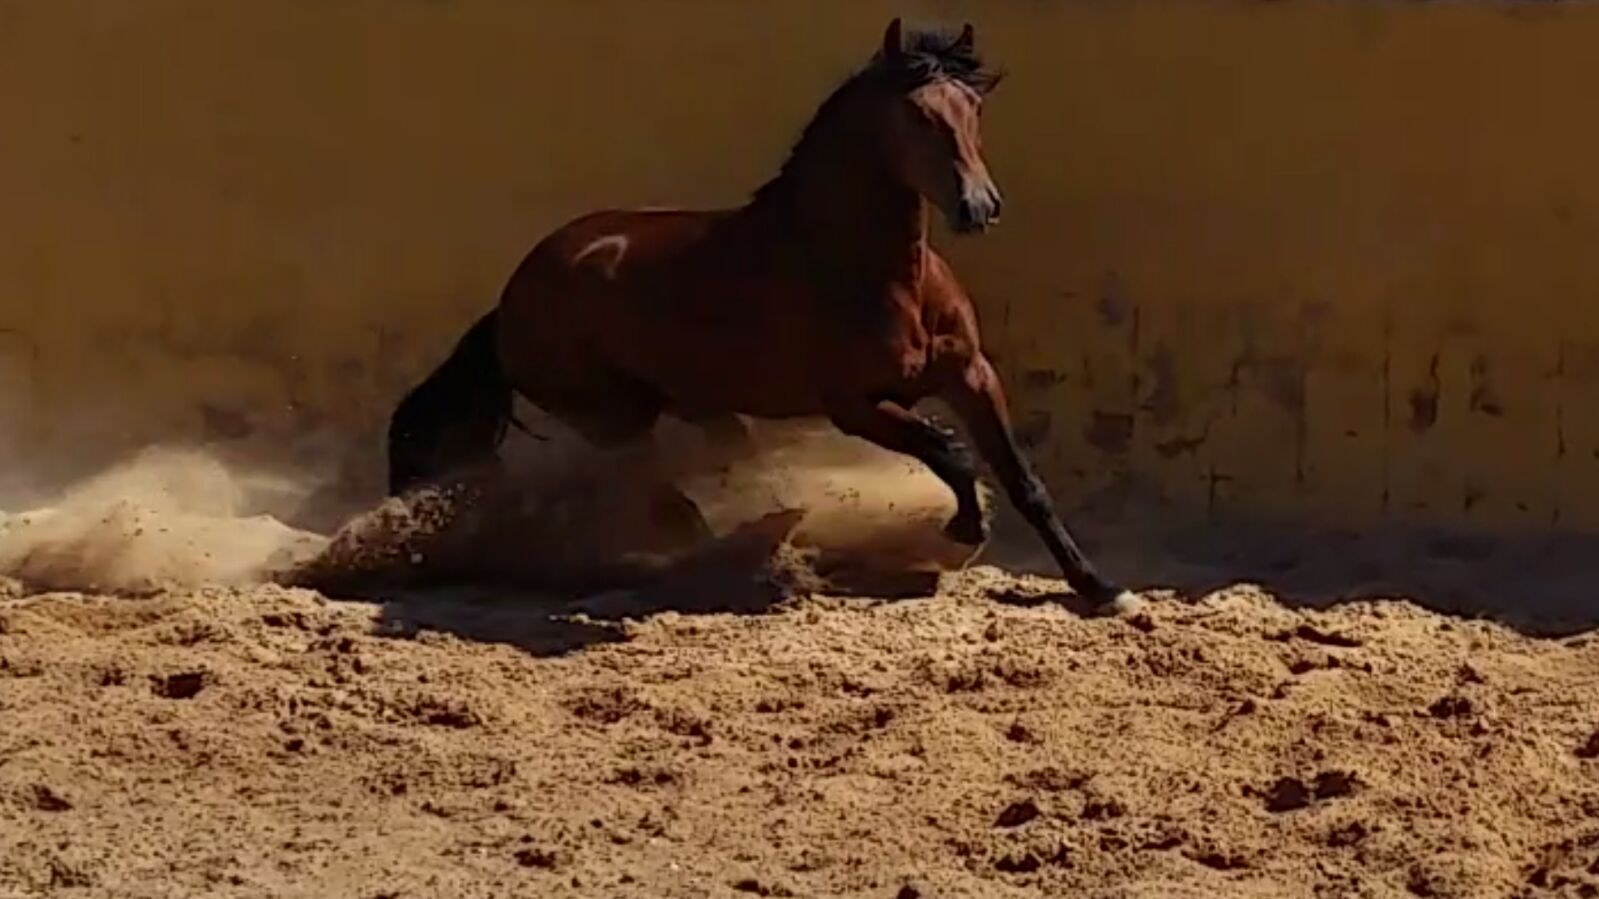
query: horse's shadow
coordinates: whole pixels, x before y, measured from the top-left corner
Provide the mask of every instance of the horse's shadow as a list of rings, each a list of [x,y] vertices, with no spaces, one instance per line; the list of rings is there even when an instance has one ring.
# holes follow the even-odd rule
[[[1087,545],[1113,575],[1121,575],[1137,590],[1167,590],[1191,599],[1243,583],[1259,584],[1289,608],[1325,609],[1356,601],[1408,601],[1442,615],[1490,619],[1533,637],[1562,637],[1599,628],[1599,603],[1592,586],[1599,559],[1599,536],[1547,533],[1487,535],[1434,528],[1392,527],[1361,533],[1232,521],[1224,525],[1168,526],[1134,535],[1115,525],[1086,528]],[[798,583],[773,571],[772,560],[779,556],[802,513],[779,512],[748,523],[646,583],[599,590],[564,592],[488,585],[377,590],[359,598],[381,603],[378,632],[400,637],[433,630],[476,642],[512,645],[534,656],[553,656],[628,639],[629,624],[665,612],[698,615],[767,613],[800,594],[811,592],[892,599],[930,596],[938,590],[935,572],[900,572],[897,579]],[[1055,574],[1020,528],[999,515],[994,542],[978,561],[1020,573]],[[1008,605],[1060,607],[1067,613],[1088,616],[1099,613],[1070,593],[998,587],[990,599]]]
[[[1594,587],[1599,569],[1599,535],[1550,529],[1493,532],[1479,528],[1393,524],[1361,530],[1338,530],[1286,522],[1245,519],[1178,520],[1141,511],[1116,523],[1100,519],[1084,530],[1089,551],[1112,576],[1124,576],[1135,589],[1173,591],[1181,598],[1195,599],[1242,584],[1259,585],[1285,607],[1319,611],[1358,602],[1409,602],[1435,613],[1466,619],[1490,620],[1531,637],[1559,638],[1599,628],[1599,593]],[[1052,574],[1051,567],[1025,539],[1018,540],[1016,525],[1002,519],[988,561],[1013,571]],[[1021,595],[995,598],[1020,604],[1069,601],[1068,597]]]
[[[592,646],[625,641],[626,636],[620,625],[561,614],[558,601],[541,594],[523,594],[482,587],[464,587],[406,590],[386,596],[351,597],[377,601],[382,608],[375,630],[376,635],[408,640],[423,630],[449,634],[476,643],[509,645],[537,657],[560,656]]]

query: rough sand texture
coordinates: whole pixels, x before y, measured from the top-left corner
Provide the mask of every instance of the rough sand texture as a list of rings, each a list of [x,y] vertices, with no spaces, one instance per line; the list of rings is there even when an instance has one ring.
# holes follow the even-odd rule
[[[217,589],[137,599],[46,595],[0,602],[0,895],[405,897],[544,896],[1586,896],[1599,882],[1599,642],[1534,640],[1490,624],[1446,619],[1405,604],[1353,605],[1326,612],[1289,612],[1258,592],[1236,588],[1194,603],[1152,602],[1143,618],[1086,620],[1028,600],[1053,586],[983,568],[950,577],[937,598],[907,601],[801,599],[764,614],[657,615],[636,623],[556,619],[520,603],[412,599],[387,605],[342,603],[285,588]]]

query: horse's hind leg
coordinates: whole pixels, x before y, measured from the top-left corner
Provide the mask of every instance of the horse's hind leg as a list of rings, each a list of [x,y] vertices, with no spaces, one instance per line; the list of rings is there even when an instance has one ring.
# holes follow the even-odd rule
[[[885,401],[875,404],[854,405],[832,411],[831,420],[844,433],[869,441],[883,448],[918,459],[951,489],[957,502],[957,510],[945,528],[947,535],[958,542],[976,546],[987,539],[987,529],[977,491],[977,465],[968,449],[958,441],[953,433],[935,425],[894,402]]]
[[[665,533],[687,542],[697,542],[713,535],[697,504],[673,484],[671,477],[663,470],[651,439],[651,433],[661,413],[662,405],[647,389],[613,378],[607,390],[589,389],[581,402],[572,402],[570,398],[542,403],[529,396],[531,401],[573,429],[590,445],[627,457],[622,463],[638,480],[651,522]]]

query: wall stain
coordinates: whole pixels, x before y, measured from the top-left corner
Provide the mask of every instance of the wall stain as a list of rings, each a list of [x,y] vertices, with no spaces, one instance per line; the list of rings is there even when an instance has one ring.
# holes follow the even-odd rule
[[[1019,444],[1030,451],[1046,443],[1052,431],[1053,421],[1050,413],[1042,410],[1034,410],[1023,414],[1013,423],[1013,430]]]
[[[1118,327],[1127,321],[1132,311],[1131,304],[1127,296],[1124,283],[1116,271],[1108,270],[1101,278],[1098,291],[1097,311],[1103,323],[1109,327]]]
[[[1504,407],[1492,383],[1490,360],[1483,354],[1477,354],[1472,360],[1469,368],[1470,384],[1470,392],[1468,406],[1471,411],[1494,417],[1503,417]]]
[[[1149,393],[1139,408],[1151,416],[1155,423],[1165,425],[1174,421],[1180,412],[1180,407],[1176,371],[1176,356],[1172,349],[1162,341],[1157,343],[1148,361],[1151,377]]]
[[[1239,395],[1246,381],[1262,396],[1290,416],[1293,428],[1294,483],[1302,487],[1306,481],[1306,439],[1308,432],[1307,394],[1308,366],[1303,357],[1306,345],[1302,337],[1300,355],[1258,355],[1251,345],[1234,359],[1226,388],[1232,399],[1232,414],[1237,415]]]
[[[1048,369],[1030,369],[1023,372],[1023,389],[1035,391],[1048,389],[1068,381],[1067,376],[1063,373]]]
[[[1287,357],[1274,357],[1257,360],[1254,365],[1260,391],[1267,398],[1286,412],[1297,414],[1306,410],[1307,367],[1302,359]]]
[[[1171,459],[1183,455],[1191,455],[1208,442],[1213,422],[1207,421],[1199,434],[1192,437],[1177,437],[1169,440],[1156,443],[1153,448],[1162,458]]]
[[[1223,484],[1233,483],[1234,478],[1227,474],[1219,472],[1213,465],[1207,473],[1207,513],[1211,515],[1215,512],[1219,497],[1220,487]]]
[[[1427,379],[1422,386],[1412,389],[1409,395],[1411,414],[1409,425],[1412,430],[1419,433],[1429,431],[1437,423],[1441,385],[1439,374],[1439,356],[1435,353],[1431,358]]]
[[[1097,409],[1092,412],[1091,421],[1084,431],[1084,439],[1091,445],[1108,454],[1124,454],[1130,446],[1134,431],[1134,416],[1121,413],[1110,413]]]

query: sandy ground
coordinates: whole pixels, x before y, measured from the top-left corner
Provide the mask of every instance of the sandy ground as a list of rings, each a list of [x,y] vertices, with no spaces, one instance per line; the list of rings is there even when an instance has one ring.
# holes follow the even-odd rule
[[[0,566],[23,578],[0,603],[0,896],[642,896],[1130,896],[1599,896],[1599,643],[1580,632],[1547,638],[1390,599],[1306,610],[1244,585],[1186,597],[1159,593],[1133,618],[1083,618],[1055,601],[1058,583],[981,566],[945,574],[935,593],[911,598],[838,597],[796,584],[691,574],[673,588],[538,600],[523,590],[392,591],[369,601],[335,601],[313,591],[259,583],[261,570],[326,550],[327,540],[240,513],[245,497],[200,509],[171,499],[194,486],[215,501],[221,481],[193,457],[165,457],[160,490],[129,490],[126,472],[0,528]]]

